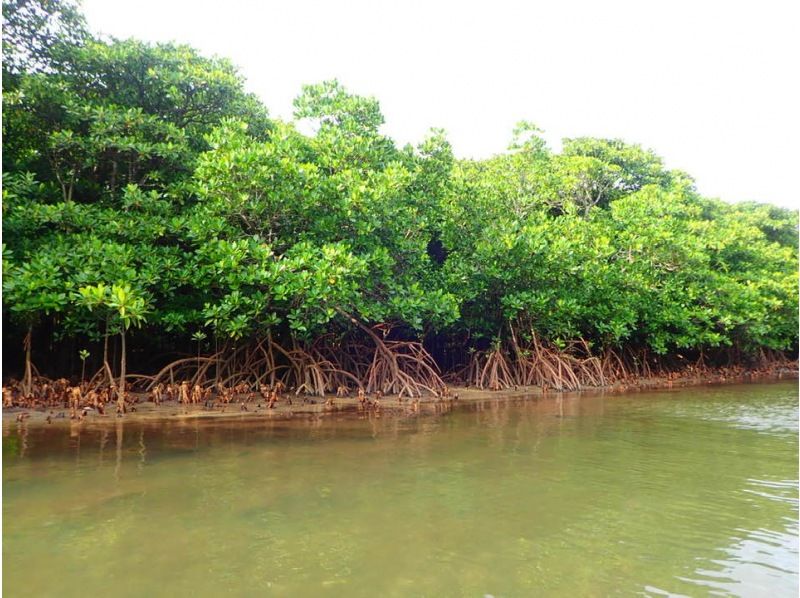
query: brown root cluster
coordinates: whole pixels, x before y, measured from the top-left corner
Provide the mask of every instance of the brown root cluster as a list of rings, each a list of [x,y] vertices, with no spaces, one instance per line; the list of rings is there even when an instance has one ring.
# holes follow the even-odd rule
[[[505,347],[498,345],[487,351],[473,353],[467,366],[464,370],[463,382],[481,389],[496,390],[510,389],[520,386],[533,386],[560,391],[571,391],[586,387],[597,387],[606,385],[609,379],[608,372],[604,369],[602,360],[592,355],[588,344],[584,341],[575,342],[562,350],[544,343],[534,335],[529,343],[522,345],[518,342],[516,335],[512,335],[512,341]]]
[[[689,361],[679,354],[668,356],[655,355],[646,349],[637,350],[629,348],[619,350],[607,349],[600,355],[593,355],[589,344],[584,340],[575,341],[560,349],[543,342],[534,334],[528,343],[521,344],[512,331],[511,342],[504,346],[497,345],[487,351],[477,351],[472,354],[466,367],[449,377],[449,381],[492,391],[528,386],[537,386],[543,390],[568,391],[607,386],[612,384],[635,385],[637,381],[660,378],[667,382],[685,376],[701,377],[716,376],[722,379],[753,375],[770,375],[783,369],[797,370],[797,364],[776,351],[762,350],[753,366],[744,367],[735,356],[729,356],[729,365],[717,368],[708,365],[702,352],[696,361]]]
[[[21,407],[28,409],[50,409],[62,410],[56,417],[67,417],[68,412],[70,419],[83,419],[90,409],[100,414],[105,414],[109,404],[117,400],[116,389],[109,386],[93,386],[87,381],[74,384],[64,378],[54,380],[41,376],[35,376],[28,381],[20,382],[11,379],[8,384],[3,386],[3,408]],[[132,403],[130,394],[125,393],[123,413]]]
[[[370,342],[355,338],[344,344],[330,336],[322,337],[308,346],[295,345],[288,349],[269,337],[231,349],[226,348],[210,356],[182,358],[167,365],[152,377],[140,377],[144,390],[150,391],[159,384],[166,385],[186,380],[189,386],[228,388],[243,384],[253,388],[278,385],[296,395],[304,394],[323,397],[329,393],[364,391],[370,393],[396,394],[400,396],[419,397],[426,392],[436,396],[446,388],[435,362],[420,342],[385,340],[380,333],[364,327]]]
[[[167,402],[224,409],[235,402],[243,412],[255,404],[270,410],[280,403],[292,404],[292,398],[303,394],[303,402],[315,400],[308,397],[334,395],[337,397],[357,396],[359,406],[378,408],[382,396],[393,395],[417,400],[427,394],[443,400],[451,395],[437,364],[420,342],[387,338],[391,332],[387,326],[368,327],[352,319],[362,333],[339,338],[327,334],[309,345],[285,347],[270,336],[234,347],[223,347],[216,354],[179,358],[152,375],[128,374],[123,384],[115,379],[107,363],[89,381],[53,380],[28,370],[23,381],[10,380],[2,389],[4,408],[61,410],[55,417],[82,419],[91,411],[104,415],[113,402],[117,415],[136,410],[137,401]],[[471,353],[466,366],[443,377],[451,384],[495,390],[537,386],[544,391],[572,391],[615,384],[621,388],[641,387],[658,382],[669,387],[675,379],[727,379],[768,376],[797,370],[797,362],[776,351],[762,350],[745,368],[744,357],[732,352],[727,355],[728,365],[712,367],[702,352],[691,360],[678,353],[661,357],[645,349],[608,349],[594,355],[588,342],[577,340],[561,348],[543,341],[534,334],[522,343],[512,329],[509,342]],[[329,396],[324,405],[334,405],[333,396]]]

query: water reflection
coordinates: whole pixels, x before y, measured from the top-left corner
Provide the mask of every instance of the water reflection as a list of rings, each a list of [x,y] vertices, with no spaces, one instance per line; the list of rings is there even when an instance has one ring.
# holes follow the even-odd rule
[[[236,421],[186,420],[165,424],[116,421],[113,425],[39,426],[4,424],[4,586],[12,592],[33,595],[115,593],[134,595],[235,594],[339,595],[606,595],[614,592],[681,595],[714,592],[737,595],[797,595],[797,432],[788,433],[786,423],[797,419],[797,387],[785,384],[717,388],[633,396],[556,396],[535,400],[489,401],[426,414],[361,413],[279,421],[242,418]],[[45,562],[49,575],[32,576]]]

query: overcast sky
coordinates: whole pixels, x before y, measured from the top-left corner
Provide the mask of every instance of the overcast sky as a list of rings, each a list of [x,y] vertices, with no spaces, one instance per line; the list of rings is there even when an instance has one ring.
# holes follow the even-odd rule
[[[696,178],[700,192],[732,201],[753,200],[800,208],[796,179],[800,158],[800,111],[798,9],[796,0],[721,1],[711,0],[559,0],[516,2],[355,1],[82,0],[91,29],[112,36],[188,43],[206,54],[227,56],[242,69],[248,89],[260,95],[273,116],[291,118],[291,102],[303,84],[336,77],[353,92],[378,97],[387,122],[385,132],[401,143],[420,141],[431,126],[445,128],[458,156],[485,157],[506,149],[514,123],[523,119],[538,123],[555,149],[562,137],[584,136],[617,137],[654,149],[671,167],[684,169]]]

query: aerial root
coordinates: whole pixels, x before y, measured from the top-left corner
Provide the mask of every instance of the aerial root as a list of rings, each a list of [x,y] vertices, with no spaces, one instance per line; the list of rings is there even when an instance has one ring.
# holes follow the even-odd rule
[[[513,388],[520,386],[538,386],[546,390],[572,391],[587,387],[598,387],[607,385],[611,381],[618,378],[612,366],[620,367],[621,363],[615,364],[613,357],[607,356],[604,360],[592,355],[587,341],[581,340],[572,343],[563,350],[543,343],[534,333],[529,343],[521,345],[512,330],[510,347],[497,346],[490,351],[473,353],[464,375],[467,383],[482,389],[497,390]]]

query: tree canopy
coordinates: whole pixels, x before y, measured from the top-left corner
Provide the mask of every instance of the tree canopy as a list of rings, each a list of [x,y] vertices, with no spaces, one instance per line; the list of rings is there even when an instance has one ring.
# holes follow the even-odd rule
[[[242,77],[227,59],[204,57],[188,46],[93,38],[73,3],[42,0],[4,3],[3,82],[3,315],[13,335],[35,327],[53,341],[79,337],[91,343],[141,324],[132,340],[155,342],[176,355],[198,338],[212,343],[245,343],[268,335],[298,344],[354,330],[354,322],[396,330],[400,336],[424,340],[433,334],[459,340],[462,351],[521,338],[538,338],[562,348],[580,339],[595,353],[628,346],[664,354],[732,349],[745,355],[798,348],[797,212],[759,203],[730,204],[699,195],[687,173],[669,170],[651,150],[616,139],[567,138],[560,153],[549,149],[536,125],[522,122],[515,132],[508,152],[485,160],[457,160],[443,132],[435,129],[416,146],[400,147],[380,131],[384,120],[378,100],[353,94],[336,80],[305,86],[295,101],[295,121],[272,120],[260,100],[244,91]],[[311,121],[315,133],[302,134],[297,122]]]

